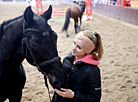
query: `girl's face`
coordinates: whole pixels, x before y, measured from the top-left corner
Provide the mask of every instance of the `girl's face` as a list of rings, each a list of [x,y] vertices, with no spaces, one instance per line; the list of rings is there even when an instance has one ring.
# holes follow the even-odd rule
[[[72,45],[72,55],[76,57],[76,60],[81,58],[85,56],[86,54],[85,50],[83,48],[82,49],[80,44],[79,46],[76,42],[76,41],[75,39]]]

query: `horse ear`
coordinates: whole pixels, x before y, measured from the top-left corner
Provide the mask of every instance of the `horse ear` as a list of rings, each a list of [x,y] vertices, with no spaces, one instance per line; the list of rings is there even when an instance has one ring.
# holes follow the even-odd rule
[[[48,20],[51,18],[52,10],[52,6],[50,5],[47,11],[44,12],[42,16],[43,17]]]
[[[23,16],[25,21],[29,24],[31,24],[33,22],[33,18],[34,14],[31,8],[31,6],[28,6],[24,12],[24,15]]]

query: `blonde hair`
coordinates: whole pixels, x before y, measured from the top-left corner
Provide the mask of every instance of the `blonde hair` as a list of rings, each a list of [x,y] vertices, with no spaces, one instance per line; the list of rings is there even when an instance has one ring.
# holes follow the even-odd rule
[[[83,31],[84,36],[88,37],[94,43],[95,46],[95,49],[91,52],[92,56],[95,60],[98,60],[102,58],[102,55],[103,55],[103,46],[102,46],[102,40],[101,40],[101,37],[99,33],[94,31],[94,32],[87,30]],[[96,56],[96,55],[98,55]],[[99,56],[97,57],[97,56]]]

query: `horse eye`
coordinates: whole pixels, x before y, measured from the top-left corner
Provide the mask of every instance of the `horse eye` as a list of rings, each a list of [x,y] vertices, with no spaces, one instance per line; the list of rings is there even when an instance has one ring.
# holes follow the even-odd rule
[[[35,48],[37,45],[36,43],[32,43],[32,44]]]

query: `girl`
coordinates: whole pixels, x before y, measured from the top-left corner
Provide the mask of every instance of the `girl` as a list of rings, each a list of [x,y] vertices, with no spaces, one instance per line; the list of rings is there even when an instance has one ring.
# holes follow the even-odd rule
[[[101,94],[101,83],[100,70],[98,67],[100,60],[101,59],[103,54],[103,50],[101,38],[100,36],[97,32],[93,32],[86,30],[87,31],[83,31],[76,35],[74,42],[72,46],[72,50],[63,60],[63,66],[69,76],[68,85],[67,83],[67,88],[61,88],[61,90],[55,89],[54,88],[55,92],[52,101],[53,102],[100,102]]]

